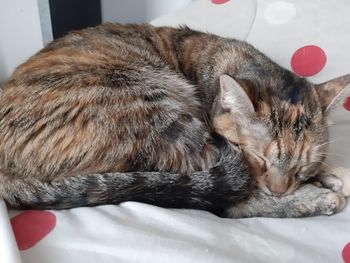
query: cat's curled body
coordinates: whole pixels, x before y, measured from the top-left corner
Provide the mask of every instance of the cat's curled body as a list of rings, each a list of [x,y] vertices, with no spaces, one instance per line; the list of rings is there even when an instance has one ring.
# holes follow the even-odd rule
[[[218,150],[211,135],[211,128],[206,118],[205,107],[214,101],[215,92],[199,94],[198,87],[189,83],[181,73],[171,37],[181,37],[181,33],[167,29],[159,31],[153,27],[141,26],[122,26],[108,24],[72,33],[54,42],[17,69],[11,78],[5,83],[0,101],[0,161],[2,194],[10,205],[17,207],[60,208],[135,200],[171,207],[187,207],[217,210],[225,200],[241,199],[247,196],[249,188],[249,177],[240,155],[231,170],[224,171],[224,166],[218,167],[215,177],[219,179],[216,185],[204,185],[214,183],[208,178],[205,182],[205,177],[215,173],[215,165],[218,159]],[[225,191],[221,179],[226,172],[232,180],[229,191]],[[54,190],[42,182],[59,185]],[[202,188],[195,193],[192,187]],[[198,172],[211,168],[208,172]],[[220,194],[224,199],[218,201]]]
[[[230,101],[225,101],[227,87],[220,92],[220,76],[227,74],[240,80],[243,87],[253,82],[270,87],[254,92],[246,86],[246,91],[260,115],[255,116],[263,120],[269,114],[281,114],[273,110],[264,109],[265,103],[273,103],[270,92],[278,93],[279,101],[274,103],[280,107],[284,103],[295,104],[291,99],[304,103],[313,96],[305,112],[322,124],[322,105],[318,105],[315,92],[297,92],[293,89],[280,89],[293,83],[308,86],[307,82],[275,64],[246,43],[199,32],[186,28],[157,28],[146,25],[129,25],[106,24],[96,27],[74,32],[55,41],[17,68],[11,78],[4,83],[0,104],[0,194],[12,207],[29,208],[68,208],[134,200],[169,207],[205,209],[220,214],[231,216],[298,216],[336,212],[341,204],[323,210],[318,207],[306,209],[300,210],[288,213],[281,208],[288,199],[258,194],[252,196],[258,200],[268,199],[280,204],[274,211],[253,211],[244,206],[254,207],[258,203],[249,198],[255,181],[250,174],[259,172],[251,155],[246,156],[236,147],[232,147],[213,135],[216,131],[233,144],[244,145],[243,140],[259,140],[255,135],[250,138],[242,129],[252,122],[238,113],[237,124],[231,124],[232,116],[225,118]],[[329,196],[333,196],[332,204],[342,199],[328,190],[309,186],[314,194],[310,200],[325,194],[325,206],[329,205]],[[277,191],[284,187],[296,188],[299,184],[290,181],[274,185],[269,179],[269,186]],[[319,144],[326,140],[326,130],[316,129]],[[242,113],[250,117],[249,106],[243,105]],[[232,130],[242,130],[239,142]],[[349,76],[336,81],[348,83]],[[306,120],[297,120],[301,127]],[[262,121],[254,128],[259,129]],[[224,212],[231,206],[231,212]]]

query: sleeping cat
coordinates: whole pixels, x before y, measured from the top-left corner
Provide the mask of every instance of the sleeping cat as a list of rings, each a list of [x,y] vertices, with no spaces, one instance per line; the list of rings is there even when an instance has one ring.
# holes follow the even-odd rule
[[[53,42],[20,66],[4,84],[0,105],[0,196],[11,206],[16,208],[61,209],[127,201],[139,201],[166,207],[204,209],[222,216],[237,217],[261,216],[282,217],[294,217],[334,213],[342,208],[345,202],[342,195],[329,189],[302,183],[317,175],[326,185],[339,185],[339,180],[322,172],[321,167],[327,147],[326,113],[332,102],[350,81],[349,75],[318,85],[314,85],[282,68],[246,43],[196,31],[186,28],[154,27],[147,25],[104,24],[97,27],[74,32]]]

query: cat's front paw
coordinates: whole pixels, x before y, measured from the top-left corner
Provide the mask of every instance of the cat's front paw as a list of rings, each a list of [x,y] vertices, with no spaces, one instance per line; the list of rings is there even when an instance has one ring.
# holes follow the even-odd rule
[[[320,175],[316,177],[316,181],[317,180],[325,187],[341,193],[346,196],[350,196],[350,170],[342,167],[328,165],[324,170],[324,172]],[[338,179],[339,180],[335,180],[334,177]]]
[[[342,194],[330,191],[327,192],[322,194],[321,194],[316,202],[318,203],[317,206],[322,209],[320,209],[321,214],[326,215],[332,215],[340,211],[345,207],[346,201],[345,197]]]
[[[304,184],[291,195],[285,197],[288,201],[288,202],[293,204],[295,211],[294,213],[295,217],[313,216],[326,215],[332,215],[339,212],[343,209],[346,204],[346,200],[344,195],[342,193],[336,192],[330,189],[316,186],[311,184]]]
[[[335,192],[342,193],[343,193],[343,181],[334,175],[332,174],[327,173],[323,173],[316,176],[314,184],[322,187],[330,189]]]
[[[332,173],[342,181],[342,193],[346,196],[350,196],[350,170],[342,167],[336,167],[332,169]]]

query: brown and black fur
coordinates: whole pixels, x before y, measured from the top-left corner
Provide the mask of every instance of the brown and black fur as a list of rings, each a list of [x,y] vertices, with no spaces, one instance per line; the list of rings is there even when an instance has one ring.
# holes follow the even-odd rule
[[[117,203],[128,200],[143,201],[164,206],[197,208],[213,210],[229,200],[240,200],[248,195],[249,185],[249,175],[242,163],[242,157],[237,154],[235,166],[226,168],[224,164],[213,168],[218,160],[219,153],[211,135],[211,130],[205,111],[207,107],[201,100],[200,90],[181,74],[179,65],[174,65],[176,56],[175,45],[170,46],[174,39],[182,30],[165,29],[160,31],[150,26],[122,26],[108,24],[98,27],[75,32],[54,42],[19,67],[3,87],[3,95],[0,100],[0,144],[1,194],[10,205],[17,207],[52,208],[65,208],[106,203]],[[211,189],[205,190],[205,182],[201,184],[204,190],[194,190],[201,179],[207,176],[213,179],[208,178]],[[236,182],[229,183],[230,189],[226,190],[221,181],[232,180],[236,177]],[[221,200],[214,204],[210,198]],[[176,199],[176,195],[180,195],[182,201]]]
[[[250,154],[230,145],[244,145],[244,140],[251,140],[243,134],[232,140],[232,128],[237,126],[230,109],[225,109],[220,103],[220,76],[226,74],[237,80],[251,99],[257,119],[265,124],[269,133],[276,133],[275,142],[281,144],[279,133],[286,126],[293,126],[292,134],[286,135],[290,141],[288,154],[296,147],[293,143],[305,127],[310,127],[307,138],[316,135],[318,144],[323,143],[327,138],[322,107],[319,96],[311,84],[277,65],[246,43],[184,28],[153,27],[146,25],[129,25],[106,24],[96,27],[74,32],[53,42],[19,67],[3,85],[3,93],[0,99],[0,194],[12,207],[37,208],[69,208],[79,206],[89,206],[133,200],[169,207],[204,209],[218,213],[248,197],[253,187],[251,176],[261,173],[261,168]],[[267,180],[253,179],[261,184],[266,184]],[[213,133],[218,133],[227,139],[220,138]],[[228,118],[222,118],[224,113],[229,113]]]

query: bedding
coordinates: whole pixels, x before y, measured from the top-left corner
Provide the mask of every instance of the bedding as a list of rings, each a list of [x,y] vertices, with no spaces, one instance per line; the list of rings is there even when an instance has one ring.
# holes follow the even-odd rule
[[[135,202],[125,202],[118,206],[108,205],[91,208],[82,208],[60,211],[7,211],[4,203],[0,201],[0,260],[5,263],[22,263],[120,262],[248,262],[350,262],[350,206],[336,216],[293,219],[252,218],[235,220],[219,218],[205,211],[166,209]],[[197,0],[185,8],[152,21],[155,26],[168,25],[173,26],[186,24],[193,28],[247,41],[269,56],[276,62],[302,76],[307,77],[317,83],[344,74],[350,73],[350,4],[348,0],[327,1],[319,0],[293,0],[286,1],[264,0]],[[350,121],[350,99],[346,99],[330,115],[330,134],[331,138],[329,163],[350,169],[350,142],[349,127]]]

